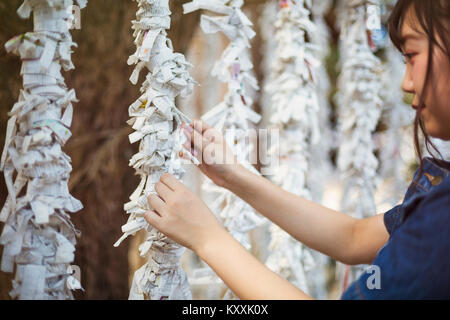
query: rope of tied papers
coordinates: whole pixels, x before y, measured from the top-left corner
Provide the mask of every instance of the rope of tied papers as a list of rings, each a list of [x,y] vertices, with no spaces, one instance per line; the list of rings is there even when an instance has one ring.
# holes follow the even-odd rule
[[[315,86],[318,92],[317,96],[319,105],[319,123],[321,139],[315,144],[311,145],[311,150],[309,158],[307,180],[312,202],[322,203],[325,181],[332,175],[333,167],[329,156],[333,141],[334,142],[330,119],[331,110],[328,98],[330,91],[330,80],[324,63],[330,51],[330,33],[325,18],[332,5],[332,0],[314,0],[309,7],[312,13],[314,23],[316,31],[310,34],[310,41],[314,48],[314,56],[321,62],[321,66],[315,69]],[[311,251],[316,266],[307,273],[307,280],[311,295],[318,299],[328,299],[327,285],[329,257],[317,251]]]
[[[72,275],[71,264],[74,259],[74,255],[77,231],[71,222],[69,212],[73,213],[82,209],[82,204],[70,195],[67,184],[71,170],[71,160],[61,149],[71,135],[70,129],[73,110],[72,102],[76,102],[75,90],[66,88],[61,71],[61,67],[66,71],[74,68],[71,59],[71,48],[76,45],[72,40],[69,30],[74,18],[72,11],[73,0],[25,0],[17,12],[21,18],[29,18],[32,11],[34,16],[34,31],[14,38],[7,42],[5,46],[7,51],[19,55],[22,60],[23,89],[20,93],[19,100],[10,111],[5,144],[1,160],[1,168],[4,172],[8,193],[6,202],[0,214],[0,221],[5,222],[0,242],[4,246],[1,264],[1,270],[5,272],[13,272],[16,265],[16,273],[10,294],[11,298],[28,299],[73,299],[71,290],[80,289],[81,285]],[[80,0],[76,2],[82,9],[86,4],[86,0]]]
[[[344,22],[341,32],[341,43],[342,71],[338,82],[339,92],[338,98],[339,106],[339,124],[342,137],[338,157],[338,167],[344,176],[345,188],[343,195],[342,210],[346,212],[353,212],[357,218],[373,214],[376,210],[374,199],[374,194],[376,183],[376,172],[378,161],[374,154],[375,147],[372,135],[376,128],[381,112],[381,100],[380,95],[381,83],[380,79],[381,69],[381,61],[373,54],[371,46],[371,31],[380,28],[380,21],[378,1],[373,0],[369,1],[353,0],[348,2]]]
[[[278,162],[272,168],[272,181],[284,189],[297,195],[307,198],[312,198],[307,182],[308,164],[312,146],[318,143],[320,138],[319,121],[319,103],[317,95],[317,80],[315,76],[316,70],[320,63],[314,56],[317,50],[311,44],[306,42],[306,38],[317,32],[315,24],[310,20],[310,12],[307,5],[304,1],[279,1],[279,9],[274,26],[276,47],[273,54],[272,71],[270,75],[270,79],[265,88],[271,99],[272,104],[270,122],[270,127],[279,130],[279,143],[272,144],[268,152],[280,157]],[[309,292],[305,272],[311,270],[315,265],[309,250],[276,225],[270,225],[271,241],[269,247],[271,253],[266,261],[266,265],[272,270],[290,281],[304,291]]]
[[[122,226],[123,235],[113,246],[118,246],[127,237],[143,229],[147,230],[146,240],[139,247],[140,255],[148,258],[147,262],[135,272],[129,299],[150,299],[154,300],[175,299],[192,299],[191,293],[185,272],[181,268],[180,259],[185,249],[149,225],[144,218],[144,213],[150,209],[147,199],[150,193],[155,193],[154,187],[163,173],[168,172],[181,179],[184,173],[182,153],[187,151],[181,146],[187,139],[180,129],[181,124],[190,120],[175,106],[175,98],[179,95],[186,95],[192,92],[195,83],[186,69],[191,66],[182,54],[173,52],[171,41],[167,37],[166,30],[170,28],[170,17],[169,0],[137,0],[138,4],[137,19],[133,21],[134,36],[137,49],[135,53],[129,57],[128,64],[136,66],[129,80],[136,85],[140,72],[144,69],[149,70],[140,89],[142,94],[129,108],[130,124],[135,131],[128,137],[132,144],[140,140],[139,151],[130,160],[130,165],[142,179],[130,197],[130,201],[124,205],[124,209],[129,216],[127,223]],[[195,158],[191,158],[194,163],[198,163]]]
[[[384,137],[383,146],[380,151],[380,160],[381,164],[380,173],[384,179],[393,179],[392,183],[389,187],[389,196],[386,202],[394,206],[401,200],[407,187],[407,184],[404,175],[407,165],[404,149],[407,145],[405,142],[405,132],[408,136],[407,129],[414,120],[414,110],[408,107],[404,101],[402,91],[398,89],[401,86],[402,78],[405,72],[405,66],[401,60],[401,55],[392,44],[389,44],[385,50],[387,63],[389,67],[384,69],[383,78],[383,86],[384,104],[383,108],[387,114],[387,124],[388,128]]]
[[[245,143],[248,131],[252,126],[260,121],[261,116],[252,110],[253,100],[251,96],[251,90],[259,90],[256,78],[252,75],[253,65],[250,58],[250,40],[256,35],[252,28],[253,24],[241,10],[244,0],[195,0],[183,5],[185,14],[202,9],[209,11],[216,15],[212,16],[202,14],[200,24],[201,28],[207,35],[221,32],[229,39],[230,43],[214,66],[211,74],[228,85],[228,90],[224,97],[223,101],[202,116],[202,120],[208,123],[224,135],[227,143],[231,147],[239,162],[254,173],[260,174],[249,162],[250,155],[254,148],[253,142]],[[248,232],[253,229],[267,222],[267,220],[257,215],[252,207],[228,190],[215,186],[208,178],[203,185],[204,190],[216,194],[211,209],[218,217],[224,227],[247,249],[251,248]],[[207,277],[216,277],[209,267],[194,271],[194,278]],[[225,293],[226,298],[234,298],[230,290]],[[211,280],[211,284],[217,281]]]
[[[380,28],[380,9],[378,0],[352,0],[347,2],[343,13],[344,17],[342,21],[340,50],[342,59],[342,71],[338,81],[339,92],[337,98],[339,114],[340,146],[338,153],[337,164],[344,181],[344,188],[341,205],[341,211],[351,213],[354,217],[361,218],[373,215],[376,211],[374,194],[377,183],[376,171],[378,166],[378,161],[374,153],[375,149],[373,134],[380,118],[382,101],[380,97],[381,81],[381,60],[371,51],[375,49],[372,39],[372,31]],[[344,287],[364,269],[360,266],[351,268],[347,265],[343,279]],[[338,273],[342,271],[342,265],[338,265]]]

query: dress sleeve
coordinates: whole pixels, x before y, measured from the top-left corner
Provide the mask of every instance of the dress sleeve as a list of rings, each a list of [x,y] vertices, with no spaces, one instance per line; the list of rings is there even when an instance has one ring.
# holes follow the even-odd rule
[[[385,213],[383,217],[384,223],[387,230],[390,235],[392,234],[392,233],[401,222],[401,213],[400,208],[401,210],[401,205],[398,205],[393,208]]]
[[[450,252],[450,178],[449,178],[412,206],[403,208],[408,211],[408,217],[391,236],[388,242],[380,251],[373,263],[371,272],[365,272],[343,294],[342,299],[450,299],[450,256],[447,252]],[[374,286],[376,279],[374,269],[379,270],[379,286]]]
[[[402,202],[402,204],[396,206],[390,210],[385,213],[383,218],[385,226],[390,236],[402,222],[402,216],[403,212],[402,208],[403,204],[415,194],[417,190],[422,184],[425,177],[421,177],[423,178],[418,182],[420,183],[411,182],[407,189],[406,193]],[[416,179],[419,170],[417,169],[414,175],[414,179]]]

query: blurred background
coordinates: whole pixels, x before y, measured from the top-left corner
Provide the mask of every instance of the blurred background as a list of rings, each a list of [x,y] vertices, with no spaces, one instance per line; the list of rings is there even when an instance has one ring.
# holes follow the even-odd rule
[[[75,104],[71,138],[63,149],[72,159],[73,169],[69,185],[71,194],[83,203],[84,209],[74,214],[71,219],[82,234],[78,240],[74,264],[81,267],[81,280],[85,291],[76,291],[75,299],[127,299],[132,275],[144,262],[137,254],[141,236],[130,237],[115,249],[112,244],[122,235],[121,228],[127,218],[123,210],[123,205],[139,183],[139,179],[128,165],[128,161],[138,148],[138,144],[130,145],[128,135],[133,131],[126,123],[128,116],[128,107],[139,95],[139,86],[133,86],[128,79],[134,67],[126,64],[127,57],[135,52],[131,27],[131,22],[136,15],[137,3],[131,0],[90,0],[87,7],[82,10],[81,30],[72,30],[73,37],[78,46],[71,57],[77,69],[64,73],[69,88],[75,88],[79,102]],[[172,26],[169,33],[176,51],[186,54],[187,60],[194,64],[193,77],[201,84],[190,98],[179,101],[180,108],[192,117],[197,118],[221,100],[226,88],[209,75],[212,66],[228,43],[226,39],[219,35],[206,36],[199,28],[199,12],[182,15],[182,3],[189,1],[171,0]],[[0,146],[4,144],[8,112],[17,100],[22,81],[19,74],[21,63],[18,57],[5,52],[4,43],[14,36],[32,30],[32,20],[21,20],[16,13],[23,0],[0,1]],[[323,17],[329,32],[329,50],[324,61],[331,88],[326,98],[330,109],[329,120],[331,128],[335,128],[337,122],[336,107],[334,98],[339,71],[338,39],[339,35],[336,10],[339,1],[330,1],[331,5]],[[261,30],[261,21],[265,0],[247,0],[244,9],[249,18],[254,22],[257,35],[252,41],[252,53],[256,77],[261,85],[264,81],[264,55],[265,45]],[[324,183],[323,204],[338,210],[342,188],[337,175],[331,175]],[[334,273],[334,262],[330,261],[326,284],[326,289],[330,298],[338,298],[341,292]],[[200,192],[200,178],[195,168],[189,168],[186,177],[186,183],[193,191]],[[8,299],[12,275],[0,272],[0,299]],[[404,151],[406,161],[405,182],[416,167],[412,145]],[[377,196],[378,212],[391,208],[383,200],[383,183]],[[185,267],[198,264],[195,255],[188,251],[184,260]],[[0,203],[6,199],[7,191],[2,177],[0,181]],[[329,150],[330,163],[336,164],[336,145]],[[262,96],[258,95],[253,109],[260,113]],[[386,122],[381,121],[376,133],[381,134],[387,130]],[[194,298],[202,298],[202,288],[193,288]],[[376,54],[383,58],[384,54],[382,47]],[[396,190],[401,194],[405,190]]]

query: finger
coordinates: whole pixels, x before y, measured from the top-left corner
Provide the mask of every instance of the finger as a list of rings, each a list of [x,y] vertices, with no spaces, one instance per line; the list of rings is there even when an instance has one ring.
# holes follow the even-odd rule
[[[197,131],[202,134],[207,130],[213,128],[204,121],[202,120],[194,120],[191,125],[192,125],[193,129]]]
[[[167,173],[165,173],[161,176],[160,181],[162,182],[168,187],[172,190],[174,191],[179,188],[184,186],[174,175]]]
[[[198,152],[200,154],[202,154],[202,149],[203,151],[206,146],[206,145],[208,142],[210,142],[203,138],[203,135],[197,131],[194,131],[191,136],[191,139],[194,150]]]
[[[186,141],[182,146],[185,151],[180,151],[179,154],[180,157],[188,160],[190,159],[189,155],[186,153],[191,153],[192,155],[194,154],[194,150],[191,145],[189,141]]]
[[[184,151],[180,151],[179,154],[179,155],[182,159],[189,160],[190,160],[190,158],[188,154],[190,152],[187,149],[187,147],[183,145],[183,147]]]
[[[163,201],[167,203],[167,201],[169,197],[173,192],[170,188],[163,183],[163,182],[160,181],[155,184],[155,190]]]
[[[213,130],[215,129],[205,123],[205,122],[198,120],[188,125],[190,126],[185,126],[183,127],[185,135],[187,136],[188,140],[194,141],[193,140],[193,136],[198,137],[196,136],[202,137],[206,131],[211,129]],[[194,126],[195,130],[193,128]]]
[[[185,146],[183,146],[183,150],[185,151],[179,151],[178,156],[183,159],[186,160],[195,165],[197,165],[201,162],[197,158],[198,153],[197,153],[192,147],[190,151],[187,150]]]
[[[157,212],[150,210],[146,212],[145,211],[144,217],[147,222],[154,227],[158,229],[159,229],[160,223],[161,221],[161,217]]]
[[[202,134],[197,131],[194,131],[191,138],[192,144],[193,147],[195,152],[194,155],[197,156],[200,154],[202,155],[205,149],[213,142],[212,140],[208,139]],[[211,133],[209,135],[211,138]]]
[[[183,131],[187,139],[186,140],[183,144],[184,147],[188,150],[190,150],[193,143],[193,133],[194,131],[192,127],[190,126],[185,126],[183,129]]]
[[[189,151],[191,148],[191,141],[190,136],[187,136],[187,140],[184,142],[182,146],[187,150]]]
[[[192,126],[190,125],[185,125],[181,127],[183,128],[183,130],[185,134],[185,135],[189,136],[194,130]]]
[[[221,136],[220,132],[219,132],[213,128],[208,128],[210,129],[205,130],[203,134],[203,137],[209,141],[211,142],[220,141]]]
[[[165,214],[166,210],[166,206],[165,202],[157,195],[155,194],[150,194],[148,197],[148,202],[151,207],[152,208],[161,216],[163,216]]]
[[[214,139],[210,138],[206,138],[198,131],[193,130],[191,127],[186,127],[185,126],[184,131],[185,136],[186,134],[187,140],[183,145],[187,150],[191,150],[190,152],[196,157],[198,157],[198,155],[203,153],[203,151],[210,143],[214,141]],[[216,131],[212,128],[210,128],[211,131]],[[210,133],[209,136],[211,137],[213,133]]]

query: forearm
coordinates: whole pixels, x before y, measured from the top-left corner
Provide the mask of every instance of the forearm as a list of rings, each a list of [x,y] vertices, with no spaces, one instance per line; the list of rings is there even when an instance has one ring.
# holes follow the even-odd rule
[[[355,243],[353,238],[356,219],[303,198],[286,191],[262,177],[252,173],[241,166],[229,178],[226,184],[227,188],[248,203],[259,212],[286,231],[296,239],[313,249],[323,253],[339,261],[346,263],[353,260],[353,250]]]
[[[216,273],[234,293],[241,299],[250,300],[287,299],[312,299],[303,292],[275,273],[270,270],[254,257],[227,232],[223,228],[214,238],[204,244],[196,252]]]

